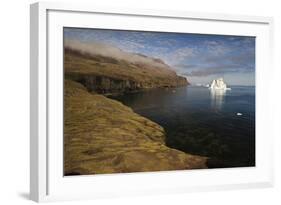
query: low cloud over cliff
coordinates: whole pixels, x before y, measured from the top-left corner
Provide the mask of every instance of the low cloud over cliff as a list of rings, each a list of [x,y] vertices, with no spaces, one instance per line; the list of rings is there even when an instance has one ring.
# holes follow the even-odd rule
[[[76,40],[65,39],[64,42],[64,47],[67,48],[80,51],[82,53],[93,55],[100,55],[106,57],[114,58],[118,60],[123,60],[128,61],[132,63],[136,63],[145,64],[158,67],[169,67],[162,60],[146,56],[141,54],[133,53],[126,52],[116,47],[107,44],[95,42],[87,43]]]

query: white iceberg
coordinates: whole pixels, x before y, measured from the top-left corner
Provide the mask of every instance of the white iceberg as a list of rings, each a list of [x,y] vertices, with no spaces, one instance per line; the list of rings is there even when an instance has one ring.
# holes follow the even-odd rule
[[[211,84],[210,89],[215,90],[231,90],[231,88],[227,88],[227,86],[223,80],[223,78],[219,78],[214,80],[213,80]]]

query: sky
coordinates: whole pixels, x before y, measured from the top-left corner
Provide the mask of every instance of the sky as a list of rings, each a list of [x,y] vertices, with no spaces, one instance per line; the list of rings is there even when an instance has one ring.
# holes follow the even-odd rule
[[[95,43],[102,44],[123,50],[123,51],[142,54],[156,58],[160,58],[180,75],[186,76],[191,84],[208,84],[214,79],[223,77],[226,83],[230,85],[255,85],[255,37],[239,36],[214,35],[162,32],[133,31],[111,30],[95,29],[75,28],[64,28],[64,39],[78,41],[83,43],[95,45]]]

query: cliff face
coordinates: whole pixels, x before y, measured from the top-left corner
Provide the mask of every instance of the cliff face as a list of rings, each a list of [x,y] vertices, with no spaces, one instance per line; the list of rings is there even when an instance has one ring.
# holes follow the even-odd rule
[[[170,148],[165,145],[165,131],[161,126],[135,113],[128,107],[117,101],[109,99],[101,95],[93,93],[89,93],[84,86],[76,82],[69,80],[65,80],[64,99],[65,99],[64,112],[64,175],[77,175],[115,173],[150,171],[191,169],[200,168],[206,168],[206,158],[192,155]]]
[[[65,77],[83,84],[89,91],[94,91],[100,93],[110,93],[131,92],[145,89],[174,87],[185,86],[189,84],[186,78],[177,75],[170,67],[160,60],[147,57],[142,55],[142,58],[147,58],[152,62],[151,64],[121,60],[103,56],[90,54],[71,49],[66,47],[64,51],[64,63]]]
[[[187,82],[185,78],[179,76],[176,80],[171,80],[170,82],[162,83],[158,83],[146,81],[140,81],[125,79],[94,74],[88,73],[90,74],[72,73],[66,73],[66,78],[69,79],[73,80],[82,84],[90,91],[95,91],[95,92],[104,94],[107,93],[116,93],[131,92],[155,88],[167,88],[178,87],[187,85]]]

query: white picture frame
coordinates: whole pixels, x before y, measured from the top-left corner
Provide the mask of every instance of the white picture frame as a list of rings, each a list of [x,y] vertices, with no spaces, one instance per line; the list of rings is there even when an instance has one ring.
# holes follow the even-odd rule
[[[45,201],[64,200],[149,194],[172,193],[195,191],[215,190],[258,187],[268,187],[273,186],[273,136],[271,126],[272,112],[270,99],[269,101],[271,81],[270,75],[273,71],[272,61],[273,31],[273,18],[265,17],[175,11],[166,11],[113,8],[98,8],[94,5],[66,3],[53,3],[39,2],[31,5],[30,20],[30,116],[31,123],[30,132],[30,198],[36,202]],[[256,57],[256,167],[248,168],[241,168],[193,170],[146,173],[118,174],[91,176],[83,176],[63,177],[62,168],[62,107],[62,75],[63,61],[61,52],[63,48],[62,43],[62,30],[63,26],[137,30],[160,31],[174,31],[194,33],[245,35],[256,36],[257,40]],[[261,87],[261,83],[268,85]]]

